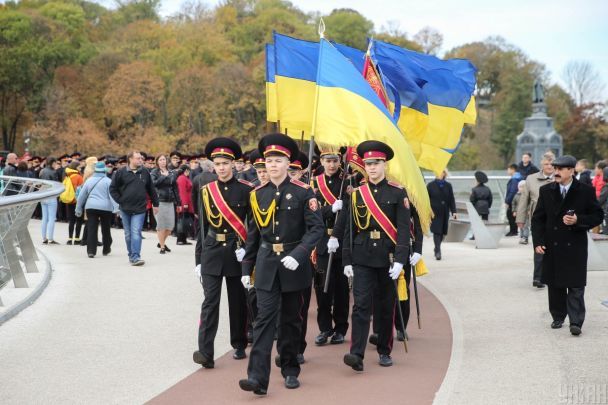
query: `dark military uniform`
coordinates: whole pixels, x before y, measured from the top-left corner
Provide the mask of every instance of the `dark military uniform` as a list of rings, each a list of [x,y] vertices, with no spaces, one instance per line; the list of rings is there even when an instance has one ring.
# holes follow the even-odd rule
[[[201,210],[198,215],[203,219],[204,236],[202,246],[196,252],[200,259],[202,283],[204,292],[204,299],[201,310],[198,341],[199,352],[204,358],[202,365],[212,363],[214,356],[214,341],[217,331],[219,320],[219,311],[222,283],[225,277],[228,296],[230,325],[230,338],[232,347],[241,351],[247,347],[246,329],[247,319],[246,293],[241,281],[241,265],[237,260],[235,252],[239,247],[243,247],[243,243],[238,235],[223,216],[219,215],[219,211],[210,195],[207,199],[200,197]],[[228,181],[224,182],[217,180],[204,186],[202,192],[213,183],[217,183],[224,200],[233,212],[246,224],[251,212],[249,201],[249,194],[253,188],[250,183],[231,177]],[[207,211],[210,211],[212,218],[209,218]],[[217,138],[213,141],[225,138]]]
[[[333,256],[328,292],[324,293],[325,278],[328,270],[329,255],[327,245],[330,236],[335,236],[342,246],[342,235],[333,234],[336,220],[336,214],[332,212],[332,205],[323,196],[318,185],[318,178],[314,177],[313,183],[321,208],[321,212],[325,225],[326,231],[316,247],[317,259],[317,267],[315,289],[318,304],[317,321],[320,332],[328,337],[334,334],[345,335],[349,326],[348,320],[349,310],[349,291],[348,278],[342,273],[342,256],[340,248]],[[321,174],[325,178],[325,182],[332,194],[339,199],[341,198],[341,189],[343,172],[340,170],[332,176]]]
[[[310,186],[296,180],[290,180],[288,176],[278,186],[271,182],[261,185],[252,192],[251,200],[257,202],[257,206],[252,204],[256,225],[250,226],[246,246],[246,254],[242,264],[243,276],[250,276],[255,266],[255,284],[257,299],[258,313],[254,327],[254,340],[250,355],[248,370],[248,379],[239,381],[241,388],[258,393],[265,393],[269,385],[271,352],[280,309],[280,321],[279,328],[281,335],[278,349],[280,357],[282,375],[286,378],[299,376],[300,368],[297,359],[301,328],[301,310],[303,299],[303,290],[311,286],[312,280],[309,256],[323,233],[323,224],[318,207],[318,203]],[[297,144],[283,135],[270,135],[260,140],[260,151],[265,151],[265,142],[269,139],[274,142],[284,142],[290,147],[291,157],[297,155]],[[294,270],[287,269],[280,260],[290,256],[298,262],[298,267]]]

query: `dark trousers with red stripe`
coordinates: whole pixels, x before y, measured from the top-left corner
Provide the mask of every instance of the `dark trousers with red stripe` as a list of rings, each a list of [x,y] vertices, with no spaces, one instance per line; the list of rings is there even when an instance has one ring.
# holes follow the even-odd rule
[[[208,275],[202,274],[202,281],[205,298],[202,305],[199,328],[198,341],[199,351],[208,358],[214,359],[214,342],[218,327],[219,321],[219,312],[222,284],[223,279],[225,278],[228,297],[229,311],[230,335],[231,346],[236,349],[245,349],[247,345],[246,331],[247,325],[247,309],[246,292],[241,282],[240,277],[228,277]]]
[[[303,290],[292,292],[282,292],[279,280],[277,276],[270,291],[256,289],[258,312],[253,331],[253,344],[250,352],[248,368],[248,378],[256,381],[264,388],[268,387],[270,375],[271,354],[278,317],[279,321],[279,334],[277,346],[281,361],[281,372],[283,377],[292,376],[298,376],[300,372],[300,366],[297,361],[297,355],[299,351],[301,340],[302,316],[302,308],[304,304]]]
[[[387,268],[375,268],[354,264],[353,268],[354,272],[353,283],[353,293],[354,303],[352,314],[351,354],[355,354],[363,358],[369,334],[372,309],[377,307],[379,316],[377,320],[378,330],[378,341],[377,350],[379,354],[390,354],[393,346],[393,328],[395,305],[395,291],[393,281],[389,276]],[[374,302],[374,291],[377,287],[378,291],[378,298]]]

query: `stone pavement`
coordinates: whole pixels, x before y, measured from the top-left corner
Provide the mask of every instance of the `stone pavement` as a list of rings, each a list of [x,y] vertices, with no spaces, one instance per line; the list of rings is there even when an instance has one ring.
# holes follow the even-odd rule
[[[210,370],[200,370],[190,359],[196,344],[196,330],[202,293],[193,271],[193,246],[176,246],[174,237],[168,242],[173,252],[162,256],[157,253],[155,233],[145,233],[143,257],[148,263],[140,268],[128,266],[122,231],[113,230],[114,244],[111,256],[87,259],[85,247],[40,245],[37,221],[32,221],[30,227],[34,241],[54,264],[54,273],[50,284],[34,304],[0,327],[0,403],[5,404],[83,404],[127,404],[142,403],[156,397],[156,402],[171,391],[175,393]],[[470,242],[444,245],[442,262],[432,259],[432,242],[426,239],[424,252],[431,273],[419,280],[443,305],[449,315],[453,338],[449,367],[435,398],[438,404],[515,404],[607,403],[608,379],[608,308],[600,303],[608,298],[608,272],[589,272],[586,297],[587,317],[581,337],[572,337],[566,328],[551,331],[545,291],[531,287],[532,247],[518,245],[514,237],[502,241],[499,250],[476,250]],[[417,385],[408,379],[408,369],[417,365],[399,361],[393,369],[379,370],[370,354],[364,374],[352,378],[353,386],[365,386],[375,378],[371,373],[398,371],[403,390],[417,391]],[[410,351],[414,351],[420,339],[434,339],[430,319],[442,309],[429,303],[434,299],[423,296],[423,330],[417,332],[413,313],[409,329],[413,335]],[[288,392],[279,386],[273,391],[290,402],[309,402],[316,391],[305,391],[306,377],[312,388],[313,377],[308,378],[304,368],[302,389]],[[216,350],[218,357],[229,351],[226,303],[224,293]],[[334,364],[333,358],[317,357],[315,350],[339,350],[311,347],[309,368],[316,362]],[[56,229],[57,240],[64,244],[68,226],[59,223]],[[233,395],[241,395],[233,380],[243,377],[240,371],[225,386]],[[340,375],[350,371],[341,365],[338,357],[335,369]],[[437,350],[450,350],[446,339],[436,345]],[[312,334],[317,331],[313,316],[308,326]],[[435,377],[446,372],[437,364]],[[339,405],[341,396],[333,396],[331,402]],[[228,361],[234,363],[231,359],[219,359],[218,366]],[[407,393],[402,403],[420,403],[408,400]],[[315,384],[321,392],[329,389]]]

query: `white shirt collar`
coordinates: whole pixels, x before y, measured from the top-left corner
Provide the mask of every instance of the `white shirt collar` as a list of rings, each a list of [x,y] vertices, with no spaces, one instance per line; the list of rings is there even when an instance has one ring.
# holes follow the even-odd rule
[[[573,183],[573,181],[572,181],[567,185],[561,185],[560,183],[560,192],[564,193],[562,192],[565,190],[566,194],[569,190],[569,189]]]

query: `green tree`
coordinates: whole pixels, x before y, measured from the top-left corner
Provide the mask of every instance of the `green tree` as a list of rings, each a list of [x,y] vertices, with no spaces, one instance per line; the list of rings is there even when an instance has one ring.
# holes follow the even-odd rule
[[[334,9],[328,16],[324,17],[326,32],[325,34],[328,39],[359,49],[367,49],[367,39],[372,35],[373,29],[373,23],[358,12],[351,9]]]

